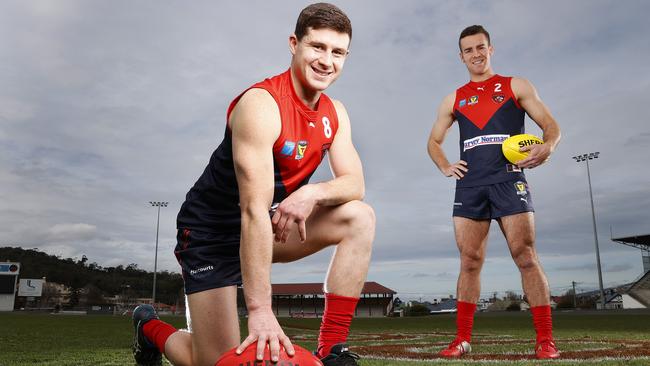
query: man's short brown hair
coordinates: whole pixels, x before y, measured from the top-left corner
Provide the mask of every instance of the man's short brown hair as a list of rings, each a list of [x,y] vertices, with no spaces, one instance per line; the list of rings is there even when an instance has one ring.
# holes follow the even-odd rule
[[[482,25],[471,25],[473,26],[466,27],[461,33],[459,37],[459,41],[458,42],[460,50],[462,51],[462,49],[460,45],[460,40],[465,37],[474,35],[479,34],[483,34],[486,36],[488,43],[488,47],[490,44],[490,36],[489,34]]]
[[[316,29],[321,29],[325,28],[347,34],[352,39],[352,27],[349,19],[343,11],[334,5],[327,3],[315,3],[304,8],[299,15],[294,32],[298,40],[301,40],[307,32],[309,28]]]

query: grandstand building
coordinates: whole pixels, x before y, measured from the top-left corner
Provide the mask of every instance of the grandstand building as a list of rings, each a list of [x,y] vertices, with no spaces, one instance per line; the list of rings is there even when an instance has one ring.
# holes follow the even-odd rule
[[[294,283],[292,284],[272,284],[272,307],[274,312],[277,317],[313,317],[311,318],[321,317],[324,311],[324,283]],[[392,312],[394,296],[396,292],[376,282],[365,282],[355,313],[355,317],[383,317]],[[243,294],[243,290],[239,287],[238,292],[238,306],[240,314],[245,314],[246,310]]]
[[[631,285],[622,295],[623,307],[626,308],[650,308],[650,234],[642,235],[617,238],[612,238],[611,240],[618,243],[634,247],[640,249],[642,254],[643,268],[643,274],[634,281]]]

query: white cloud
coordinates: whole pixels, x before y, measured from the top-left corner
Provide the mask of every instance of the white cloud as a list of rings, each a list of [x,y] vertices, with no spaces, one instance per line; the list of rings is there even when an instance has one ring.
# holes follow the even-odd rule
[[[34,106],[17,99],[9,97],[0,96],[0,121],[3,121],[4,123],[13,122],[18,122],[26,120],[30,118],[34,115]]]
[[[58,224],[53,226],[48,229],[47,239],[55,242],[68,241],[83,241],[91,239],[95,237],[97,229],[96,226],[83,223],[76,223],[74,224]]]

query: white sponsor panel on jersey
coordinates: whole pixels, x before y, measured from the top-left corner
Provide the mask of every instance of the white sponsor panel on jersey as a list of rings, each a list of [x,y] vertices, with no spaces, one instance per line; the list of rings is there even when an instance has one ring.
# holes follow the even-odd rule
[[[491,135],[487,135],[477,136],[471,139],[464,140],[463,145],[463,152],[473,148],[477,146],[488,145],[499,145],[503,143],[503,141],[507,139],[511,135],[503,134],[495,134]]]

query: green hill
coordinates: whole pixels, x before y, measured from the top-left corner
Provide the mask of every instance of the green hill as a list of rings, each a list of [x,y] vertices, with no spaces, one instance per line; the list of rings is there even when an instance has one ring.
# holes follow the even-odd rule
[[[39,278],[46,277],[47,282],[59,283],[76,290],[89,286],[98,289],[103,296],[111,296],[129,291],[129,297],[151,297],[153,282],[153,273],[138,269],[137,264],[130,264],[126,266],[108,267],[102,267],[88,259],[85,255],[79,260],[51,255],[32,249],[25,249],[18,247],[0,247],[0,261],[21,262],[20,278]],[[183,303],[183,281],[180,274],[166,271],[159,271],[157,275],[157,284],[156,301],[169,304]]]

